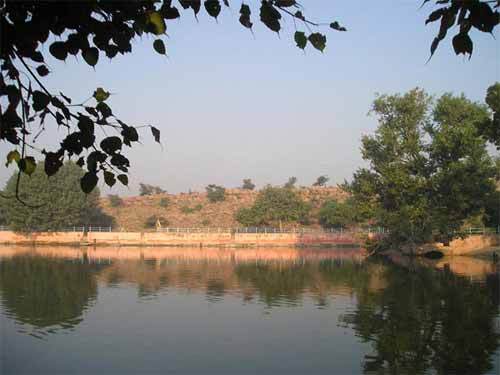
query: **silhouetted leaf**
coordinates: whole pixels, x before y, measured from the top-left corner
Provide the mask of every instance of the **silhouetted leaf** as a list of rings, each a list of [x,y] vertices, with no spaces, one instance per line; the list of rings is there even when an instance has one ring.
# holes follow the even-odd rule
[[[83,115],[80,115],[78,125],[78,127],[82,133],[87,133],[94,134],[94,124],[92,120],[88,117]]]
[[[295,16],[295,17],[304,21],[305,19],[305,18],[302,12],[300,11],[296,11]]]
[[[111,109],[107,104],[103,102],[99,102],[96,107],[96,109],[100,112],[104,119],[112,115],[112,113]]]
[[[111,187],[116,183],[116,179],[114,173],[108,171],[104,171],[104,179],[106,184],[110,187]]]
[[[116,153],[116,151],[120,150],[122,146],[122,142],[120,138],[116,136],[112,136],[106,138],[101,141],[100,146],[101,147],[103,151],[110,155]]]
[[[335,22],[331,23],[330,24],[330,28],[331,28],[338,31],[347,31],[347,29],[346,28],[341,26],[336,20]]]
[[[159,39],[158,39],[154,41],[153,46],[156,52],[160,54],[165,55],[166,53],[166,49],[163,40]]]
[[[471,57],[473,50],[473,43],[471,39],[468,34],[464,33],[459,33],[453,38],[452,42],[455,52],[457,55],[462,54],[466,54],[468,53]]]
[[[191,8],[192,8],[195,15],[196,16],[200,10],[201,6],[201,0],[191,0],[190,3]]]
[[[96,65],[98,61],[99,53],[98,49],[94,47],[83,50],[82,53],[83,59],[92,67]]]
[[[239,20],[242,25],[247,28],[252,28],[253,24],[250,19],[251,11],[249,6],[245,4],[242,4],[240,10],[240,16]]]
[[[156,142],[160,143],[160,131],[156,128],[152,126],[151,127],[151,131]]]
[[[92,151],[87,158],[87,166],[89,171],[97,172],[97,165],[98,163],[102,163],[106,160],[107,156],[103,152],[99,151]]]
[[[158,35],[164,34],[166,30],[166,26],[163,18],[160,13],[156,12],[151,12],[149,15],[148,19],[149,23],[153,25],[154,29],[154,33]]]
[[[439,19],[445,14],[446,10],[446,8],[441,8],[435,11],[430,14],[425,22],[425,24],[426,24],[437,21]]]
[[[44,168],[45,172],[49,177],[55,174],[62,167],[63,163],[60,156],[56,153],[52,152],[48,152],[45,156]]]
[[[49,48],[49,52],[57,59],[61,60],[65,60],[68,54],[68,52],[66,46],[64,42],[57,41],[57,42],[52,43]]]
[[[94,109],[96,108],[90,107],[85,107],[85,110],[90,114],[95,117],[98,117],[98,114],[96,110]]]
[[[76,163],[79,167],[83,167],[83,166],[85,163],[85,159],[83,156],[79,158]]]
[[[117,167],[128,167],[130,166],[130,162],[129,161],[126,157],[121,154],[114,154],[111,159],[111,164]]]
[[[128,176],[124,174],[121,174],[117,176],[117,178],[124,186],[128,186]]]
[[[34,157],[28,156],[26,158],[20,159],[18,165],[20,170],[24,173],[30,176],[32,175],[36,168],[36,161]]]
[[[326,45],[326,36],[320,33],[314,33],[310,35],[309,35],[308,39],[314,47],[322,52],[323,52],[324,49]]]
[[[48,68],[44,65],[41,65],[36,68],[38,74],[43,77],[49,74],[49,72]]]
[[[294,0],[276,0],[276,5],[280,7],[288,7],[292,6],[296,4],[296,1]]]
[[[298,48],[304,49],[305,48],[307,43],[307,39],[304,32],[300,31],[296,31],[294,35],[294,38]]]
[[[81,179],[80,181],[80,185],[83,192],[87,194],[91,192],[95,187],[97,185],[98,179],[97,175],[95,173],[91,172],[87,172]]]
[[[33,109],[36,111],[40,111],[46,108],[50,101],[50,97],[43,92],[36,90],[33,93]]]
[[[204,5],[206,10],[209,15],[215,18],[220,14],[221,8],[220,2],[217,0],[205,0]]]
[[[98,102],[102,102],[108,99],[110,95],[111,94],[103,89],[104,88],[99,87],[94,91],[93,96]]]
[[[19,163],[20,159],[21,158],[19,152],[16,150],[12,150],[14,151],[10,151],[7,155],[7,161],[5,165],[7,167],[9,166],[12,161],[14,161],[17,163]]]
[[[263,23],[270,29],[275,32],[279,32],[280,26],[279,20],[281,19],[281,15],[271,3],[267,2],[262,2],[260,10],[260,18]]]
[[[169,5],[167,6],[166,2],[165,1],[164,4],[161,9],[161,13],[165,19],[175,19],[180,17],[180,14],[177,8]]]
[[[133,127],[128,126],[124,124],[122,124],[123,130],[122,128],[121,134],[123,137],[123,143],[127,145],[127,146],[131,146],[131,142],[135,142],[138,141],[139,137],[136,129]]]
[[[429,59],[432,57],[436,50],[441,40],[437,37],[435,39],[434,37],[433,43],[432,41],[430,52],[431,50],[431,55]]]

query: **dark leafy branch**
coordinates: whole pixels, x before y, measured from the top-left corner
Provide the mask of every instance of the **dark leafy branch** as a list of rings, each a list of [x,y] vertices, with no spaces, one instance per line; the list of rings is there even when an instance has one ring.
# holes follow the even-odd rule
[[[80,182],[83,191],[88,193],[93,190],[101,175],[107,185],[112,186],[118,181],[127,186],[130,164],[124,149],[140,139],[138,129],[145,127],[129,125],[117,117],[108,103],[110,92],[98,87],[90,98],[76,105],[71,97],[61,92],[57,94],[48,90],[42,80],[52,73],[47,64],[47,54],[58,60],[65,61],[70,55],[79,56],[91,67],[97,66],[103,54],[112,59],[118,55],[132,52],[132,41],[145,34],[154,35],[153,49],[161,55],[167,55],[167,48],[161,37],[166,35],[167,22],[180,17],[180,12],[170,0],[154,1],[102,2],[97,0],[82,2],[48,2],[31,1],[19,2],[7,1],[0,12],[1,49],[0,102],[0,140],[15,146],[7,155],[7,164],[16,163],[20,173],[31,175],[38,165],[35,155],[27,155],[26,149],[37,150],[34,144],[49,124],[46,116],[51,118],[51,125],[66,128],[68,133],[60,140],[59,147],[53,150],[40,149],[44,171],[49,177],[56,174],[67,158],[77,158],[76,163],[86,171]],[[312,25],[318,25],[306,19],[299,10],[295,15],[287,9],[300,6],[291,0],[263,0],[260,5],[260,20],[271,30],[279,32],[282,14],[290,15]],[[208,15],[217,19],[222,9],[221,2],[217,0],[204,0],[203,7]],[[202,7],[202,0],[179,0],[178,4],[184,9],[191,9],[196,17]],[[242,4],[240,10],[240,23],[247,28],[252,29],[250,6]],[[323,51],[326,37],[320,38],[318,33],[313,33],[309,40],[315,48]],[[160,130],[148,124],[155,142],[160,142]],[[105,139],[98,139],[95,129],[101,129],[105,134]],[[117,133],[108,135],[106,127]],[[221,1],[225,6],[229,6],[229,1]],[[49,44],[49,48],[41,48],[45,44]]]
[[[166,35],[168,23],[181,17],[178,5],[184,10],[191,10],[196,18],[202,9],[216,21],[224,6],[229,7],[230,2],[226,0],[134,0],[123,2],[90,0],[79,2],[10,1],[6,0],[0,10],[0,140],[12,146],[7,155],[7,164],[14,162],[22,173],[28,173],[38,165],[34,155],[27,155],[25,151],[39,149],[34,144],[48,126],[64,127],[67,131],[58,148],[49,151],[42,147],[40,151],[45,173],[49,176],[56,174],[66,158],[76,158],[78,165],[86,169],[80,187],[86,192],[91,192],[102,176],[107,185],[112,186],[118,181],[127,186],[130,163],[125,154],[125,149],[141,139],[138,130],[144,126],[129,125],[117,117],[108,102],[111,93],[98,87],[90,98],[76,105],[71,97],[61,92],[57,94],[49,91],[42,80],[52,73],[47,64],[47,55],[64,62],[69,56],[80,56],[90,67],[96,67],[104,55],[110,59],[132,52],[134,39],[148,34],[154,37],[152,47],[159,55],[167,55],[167,46],[162,38]],[[437,0],[439,9],[430,14],[428,22],[441,21],[441,28],[431,48],[432,55],[440,41],[445,38],[447,30],[456,22],[460,27],[460,32],[452,41],[456,53],[472,53],[472,42],[467,34],[471,28],[490,33],[498,23],[498,8],[500,1],[484,2],[477,0]],[[299,49],[305,49],[308,43],[321,52],[326,48],[327,36],[311,27],[329,26],[334,31],[347,31],[338,21],[327,23],[314,22],[304,15],[302,6],[294,0],[260,0],[258,12],[259,19],[269,30],[279,33],[285,17],[292,18],[295,27],[294,40]],[[243,27],[253,30],[252,8],[243,1],[239,10],[239,22]],[[160,130],[147,124],[156,142],[160,142]],[[105,138],[100,141],[96,135],[96,128],[105,132]],[[301,22],[308,32],[296,29]],[[108,135],[105,130],[109,129],[116,134]]]
[[[434,3],[439,7],[430,13],[425,23],[427,24],[439,21],[440,23],[439,30],[431,45],[430,52],[432,57],[437,49],[441,41],[445,39],[450,29],[454,26],[458,26],[458,32],[452,39],[452,43],[454,50],[457,55],[462,54],[472,56],[473,50],[473,42],[469,34],[474,29],[483,32],[492,34],[494,29],[500,22],[500,14],[498,10],[500,7],[500,0],[489,1],[473,0],[439,0]],[[423,6],[431,0],[424,0]]]

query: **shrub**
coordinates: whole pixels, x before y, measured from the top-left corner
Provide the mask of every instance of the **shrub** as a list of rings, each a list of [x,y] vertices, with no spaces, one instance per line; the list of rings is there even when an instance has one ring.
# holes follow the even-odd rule
[[[157,186],[150,185],[146,184],[140,183],[139,190],[141,196],[152,195],[166,193],[166,191]]]
[[[109,202],[111,207],[117,207],[122,206],[123,202],[123,200],[117,195],[109,194],[108,196]]]
[[[204,226],[206,226],[210,225],[211,222],[209,221],[211,220],[205,219],[203,220],[202,220],[201,224]]]
[[[193,207],[188,207],[190,206],[185,205],[180,208],[180,211],[185,214],[189,214],[193,213],[197,211],[200,211],[203,207],[203,205],[201,204],[197,204],[197,205]]]
[[[287,189],[291,189],[294,188],[297,181],[297,178],[292,176],[293,177],[290,177],[288,181],[282,186]]]
[[[322,187],[325,186],[329,179],[326,175],[322,175],[318,177],[315,183],[313,183],[313,187],[314,186]]]
[[[253,184],[251,180],[252,179],[243,179],[243,182],[242,189],[250,190],[254,190],[255,186],[254,182]]]
[[[185,205],[180,208],[180,211],[185,214],[190,214],[196,211],[192,208],[186,205]]]
[[[249,208],[243,208],[237,211],[234,218],[243,225],[248,226],[271,225],[294,222],[306,223],[311,206],[303,200],[297,193],[290,189],[279,187],[266,186],[263,190],[260,191],[253,206]]]
[[[207,200],[208,198],[209,202],[214,203],[221,202],[225,200],[225,188],[214,184],[211,184],[206,187],[207,196]]]
[[[352,199],[349,199],[344,202],[339,202],[331,200],[325,202],[320,209],[318,213],[318,219],[321,225],[325,228],[338,228],[345,227],[351,225],[355,222],[356,218],[356,212],[354,203]]]
[[[165,197],[166,198],[161,198],[159,202],[159,204],[161,207],[166,208],[170,205],[170,199]]]
[[[144,227],[150,229],[152,228],[156,228],[157,219],[158,221],[159,219],[161,226],[167,226],[169,225],[169,221],[165,218],[160,216],[160,217],[153,215],[149,217],[148,217],[145,222]]]

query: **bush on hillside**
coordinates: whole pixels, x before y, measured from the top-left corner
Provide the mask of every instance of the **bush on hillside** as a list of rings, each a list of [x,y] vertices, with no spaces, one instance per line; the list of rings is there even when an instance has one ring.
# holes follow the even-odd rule
[[[206,187],[207,197],[210,203],[214,203],[221,202],[225,200],[225,188],[214,184],[211,184]]]
[[[170,199],[165,197],[160,199],[159,204],[161,207],[166,208],[170,205]]]
[[[111,207],[117,207],[122,206],[123,202],[123,200],[117,195],[109,194],[108,196],[109,202]]]

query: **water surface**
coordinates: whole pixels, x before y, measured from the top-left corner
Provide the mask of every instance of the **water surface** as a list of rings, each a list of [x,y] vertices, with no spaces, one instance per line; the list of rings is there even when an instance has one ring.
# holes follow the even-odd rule
[[[108,248],[83,250],[68,248],[18,248],[0,247],[0,369],[2,374],[41,373],[99,373],[196,373],[399,374],[499,374],[499,283],[498,268],[487,260],[459,257],[421,264],[405,261],[396,264],[383,260],[365,261],[359,250],[257,249],[230,250],[187,248]]]

